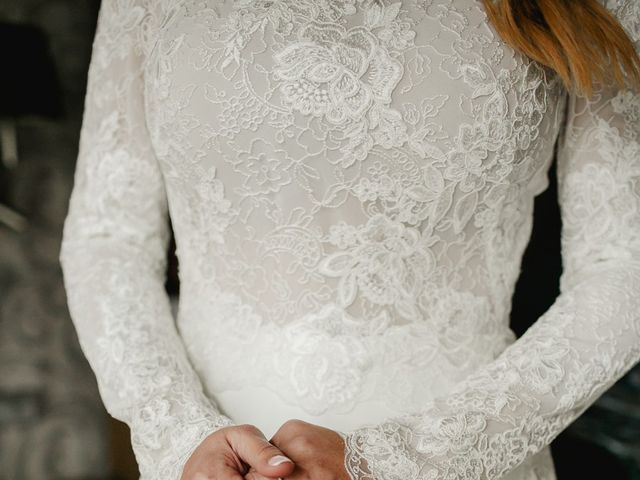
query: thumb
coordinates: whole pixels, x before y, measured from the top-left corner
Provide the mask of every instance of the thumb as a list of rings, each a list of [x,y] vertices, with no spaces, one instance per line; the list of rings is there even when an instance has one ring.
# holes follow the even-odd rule
[[[261,475],[274,478],[280,477],[284,477],[291,474],[295,467],[293,461],[284,455],[282,451],[272,444],[268,442],[263,433],[257,428],[250,428],[250,429],[239,431],[235,429],[230,431],[228,435],[228,439],[232,448],[244,462],[248,464]]]

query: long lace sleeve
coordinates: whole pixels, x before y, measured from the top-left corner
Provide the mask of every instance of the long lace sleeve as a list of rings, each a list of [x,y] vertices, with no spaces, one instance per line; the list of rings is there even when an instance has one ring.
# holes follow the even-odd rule
[[[133,446],[143,479],[179,479],[185,460],[205,436],[231,422],[203,392],[202,383],[190,364],[176,327],[164,287],[168,233],[167,203],[161,174],[150,141],[144,117],[143,76],[145,36],[151,35],[153,19],[149,10],[138,1],[103,0],[100,11],[90,67],[74,184],[64,228],[60,257],[71,316],[77,331],[80,343],[96,375],[99,389],[107,411],[130,426]]]
[[[562,243],[563,265],[560,294],[554,303],[522,337],[513,343],[495,360],[478,369],[445,395],[429,402],[419,410],[343,433],[346,443],[345,465],[351,477],[357,480],[498,479],[544,448],[640,359],[640,94],[624,91],[602,91],[589,100],[570,94],[566,112],[566,122],[560,138],[558,158],[559,197],[563,221]],[[609,4],[640,48],[640,10],[637,2],[623,0]]]

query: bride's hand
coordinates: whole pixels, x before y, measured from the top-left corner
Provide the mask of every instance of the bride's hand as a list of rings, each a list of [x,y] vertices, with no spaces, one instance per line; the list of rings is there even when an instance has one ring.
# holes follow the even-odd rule
[[[284,423],[269,441],[287,455],[296,464],[291,474],[279,475],[287,480],[349,480],[350,478],[344,467],[344,442],[342,438],[336,431],[296,419],[292,419]],[[245,476],[245,480],[271,480],[268,476],[251,468]]]
[[[205,438],[194,451],[186,463],[181,476],[181,480],[243,480],[246,473],[251,469],[269,478],[286,477],[294,471],[294,464],[275,446],[267,441],[264,435],[257,427],[247,424],[223,427]],[[275,465],[269,463],[270,459],[274,459]]]

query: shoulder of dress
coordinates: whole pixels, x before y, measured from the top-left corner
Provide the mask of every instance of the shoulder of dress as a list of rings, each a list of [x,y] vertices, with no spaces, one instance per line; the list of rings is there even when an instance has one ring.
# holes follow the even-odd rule
[[[640,45],[640,1],[636,0],[598,0],[601,4],[611,12],[620,22],[634,42],[638,45]]]

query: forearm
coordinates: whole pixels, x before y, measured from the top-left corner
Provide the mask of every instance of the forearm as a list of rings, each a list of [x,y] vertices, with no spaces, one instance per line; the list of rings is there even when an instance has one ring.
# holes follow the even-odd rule
[[[640,261],[596,266],[577,283],[567,288],[545,315],[495,361],[477,370],[451,392],[426,405],[423,411],[391,419],[379,425],[365,427],[349,433],[346,463],[354,479],[431,479],[460,478],[481,480],[499,478],[547,445],[621,376],[640,359]]]
[[[218,411],[214,404],[204,395],[199,379],[191,367],[180,338],[175,328],[168,298],[164,289],[164,264],[152,250],[161,248],[150,244],[151,252],[122,239],[78,238],[71,234],[64,240],[61,258],[70,309],[82,347],[96,375],[103,400],[109,413],[131,427],[133,447],[145,478],[179,478],[179,470],[190,453],[206,435],[233,422]]]

